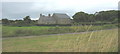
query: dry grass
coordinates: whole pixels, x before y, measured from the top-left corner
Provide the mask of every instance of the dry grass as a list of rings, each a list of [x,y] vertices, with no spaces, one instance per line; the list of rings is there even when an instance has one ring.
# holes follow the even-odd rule
[[[88,32],[80,34],[73,34],[57,35],[41,36],[37,37],[27,38],[18,38],[4,39],[3,42],[3,51],[6,52],[117,52],[118,50],[118,33],[117,29],[112,29],[114,30],[104,30],[93,32]],[[76,31],[77,33],[77,30]]]

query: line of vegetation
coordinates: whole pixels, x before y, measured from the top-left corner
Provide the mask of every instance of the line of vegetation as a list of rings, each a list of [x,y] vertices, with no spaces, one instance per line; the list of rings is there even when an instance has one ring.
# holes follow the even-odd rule
[[[109,24],[115,24],[119,22],[120,22],[120,20],[118,20],[118,17],[119,13],[118,15],[119,11],[117,10],[109,10],[107,11],[103,11],[97,12],[93,14],[89,14],[84,12],[79,12],[75,13],[72,17],[74,19],[71,19],[72,23],[71,21],[71,25],[74,24],[78,24],[78,23],[83,25],[86,24],[84,25],[89,24],[92,22],[93,25]],[[12,26],[33,26],[37,25],[37,21],[39,20],[31,20],[30,16],[27,16],[22,19],[24,20],[10,20],[6,18],[4,18],[2,19],[2,23],[5,27],[6,25],[9,26],[7,25]]]
[[[99,30],[104,29],[108,29],[117,28],[117,24],[106,24],[108,25],[97,26],[91,25],[77,26],[28,26],[30,27],[26,26],[27,27],[23,26],[25,27],[10,26],[3,26],[2,29],[2,36],[5,37],[12,37],[17,36],[15,37],[20,36],[25,36],[38,35],[50,34],[54,34],[67,33],[80,32],[84,32],[88,30],[89,28],[89,31]]]

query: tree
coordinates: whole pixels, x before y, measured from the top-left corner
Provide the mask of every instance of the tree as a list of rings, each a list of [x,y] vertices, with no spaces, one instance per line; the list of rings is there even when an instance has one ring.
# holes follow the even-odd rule
[[[23,18],[24,20],[25,25],[26,24],[30,24],[32,22],[30,18],[30,16],[25,16],[27,17]]]
[[[109,22],[113,22],[114,20],[114,22],[118,20],[117,17],[118,19],[118,11],[114,10],[110,10],[108,11],[101,11],[96,14],[95,15],[96,20],[99,21]]]
[[[95,15],[93,14],[89,14],[88,22],[95,22]]]
[[[2,19],[2,24],[5,25],[9,25],[10,24],[8,19],[6,18],[4,19]]]
[[[90,21],[89,16],[89,14],[82,12],[78,12],[74,15],[73,16],[73,20],[76,22],[89,22]],[[90,15],[91,17],[93,16],[91,15]]]

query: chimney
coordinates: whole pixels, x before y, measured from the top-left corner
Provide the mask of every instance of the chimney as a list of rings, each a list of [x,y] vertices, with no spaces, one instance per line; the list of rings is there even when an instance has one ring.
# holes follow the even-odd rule
[[[48,14],[49,17],[52,15]]]
[[[40,17],[42,17],[42,14],[40,14]]]

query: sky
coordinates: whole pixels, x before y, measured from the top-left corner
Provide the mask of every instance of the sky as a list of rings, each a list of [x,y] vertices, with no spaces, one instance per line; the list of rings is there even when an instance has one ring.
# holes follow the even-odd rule
[[[36,20],[39,19],[40,15],[41,14],[42,14],[47,16],[48,14],[59,13],[65,13],[71,17],[77,12],[78,12],[82,11],[86,13],[93,14],[96,12],[110,10],[118,10],[118,4],[119,0],[2,0],[0,3],[0,18],[6,18],[14,20],[18,19],[22,19],[26,16],[30,16],[32,20]]]

